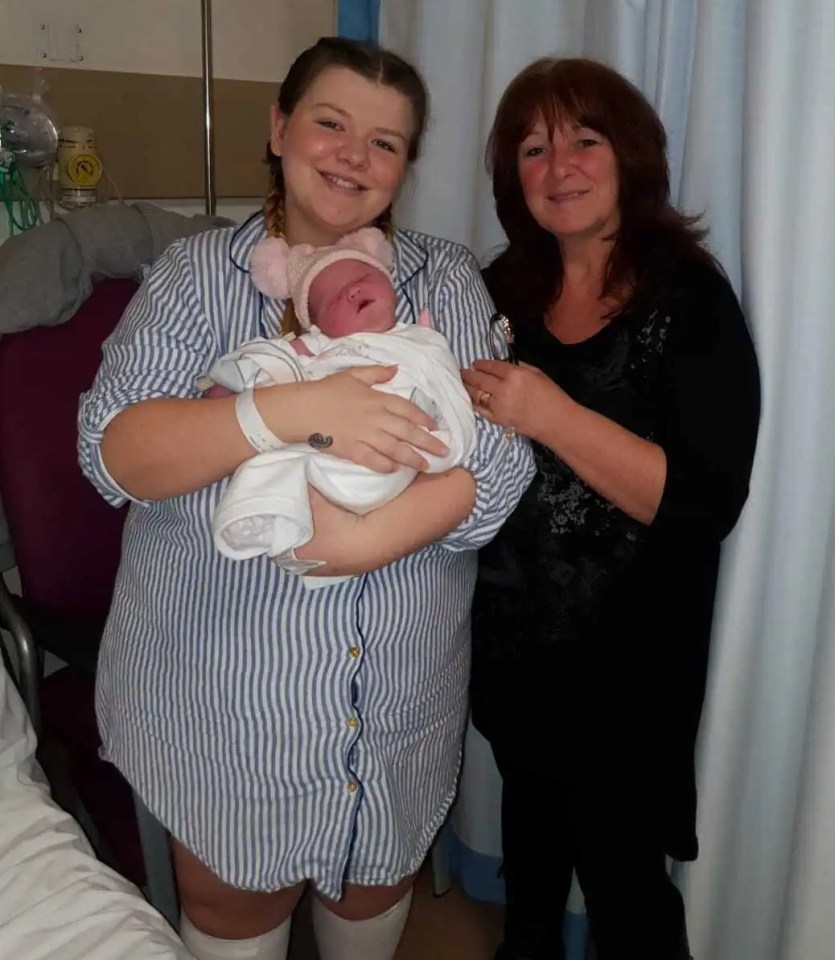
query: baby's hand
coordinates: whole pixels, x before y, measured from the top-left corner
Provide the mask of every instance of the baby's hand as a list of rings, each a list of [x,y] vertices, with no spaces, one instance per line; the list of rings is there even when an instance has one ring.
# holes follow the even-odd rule
[[[314,356],[301,338],[297,337],[289,341],[296,354],[310,357]]]
[[[203,394],[203,398],[217,398],[230,396],[234,393],[230,389],[216,384],[211,387]]]

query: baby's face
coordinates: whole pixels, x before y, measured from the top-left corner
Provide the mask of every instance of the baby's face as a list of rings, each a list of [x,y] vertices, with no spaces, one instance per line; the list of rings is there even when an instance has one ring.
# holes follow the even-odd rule
[[[396,296],[390,281],[380,270],[361,261],[344,259],[337,261],[324,269],[316,276],[309,290],[308,307],[311,319],[327,336],[338,337],[360,332],[385,332],[394,325]]]

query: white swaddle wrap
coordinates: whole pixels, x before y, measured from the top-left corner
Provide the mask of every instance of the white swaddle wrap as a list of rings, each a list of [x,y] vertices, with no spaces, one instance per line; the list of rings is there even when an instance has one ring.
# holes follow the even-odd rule
[[[288,340],[254,340],[218,360],[209,372],[209,379],[236,392],[252,387],[321,378],[362,365],[397,365],[398,371],[392,380],[374,388],[410,399],[437,423],[435,434],[449,449],[445,458],[421,453],[429,462],[429,472],[442,472],[462,464],[475,448],[475,422],[471,403],[462,384],[457,362],[442,334],[427,327],[399,323],[386,333],[362,333],[331,340],[315,328],[301,338],[313,356],[298,355]],[[241,465],[232,477],[213,518],[213,537],[219,551],[232,559],[246,559],[266,554],[294,573],[313,568],[319,564],[296,560],[291,552],[313,537],[313,522],[307,489],[309,484],[335,504],[360,515],[380,507],[401,493],[413,480],[417,471],[404,467],[385,475],[319,451],[306,444],[289,444],[277,450],[258,454]]]

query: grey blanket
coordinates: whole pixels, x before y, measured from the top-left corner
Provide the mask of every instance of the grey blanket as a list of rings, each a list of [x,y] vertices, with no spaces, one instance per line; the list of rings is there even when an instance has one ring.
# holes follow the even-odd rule
[[[10,238],[0,246],[0,335],[43,325],[58,324],[69,319],[89,295],[96,279],[107,277],[140,277],[143,266],[152,263],[174,239],[233,223],[225,218],[202,216],[185,217],[146,203],[131,205],[99,205],[75,212]]]
[[[38,326],[59,324],[72,317],[89,295],[95,280],[108,277],[141,277],[143,266],[152,263],[173,240],[234,223],[226,218],[202,216],[187,217],[141,202],[134,205],[99,205],[72,213],[10,238],[0,245],[0,336]],[[13,561],[5,519],[0,504],[0,571],[12,565]]]

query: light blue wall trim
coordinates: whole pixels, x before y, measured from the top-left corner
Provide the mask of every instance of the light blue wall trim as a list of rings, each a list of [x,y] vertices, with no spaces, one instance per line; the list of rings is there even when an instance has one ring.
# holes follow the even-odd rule
[[[451,824],[447,824],[442,833],[442,847],[451,871],[467,894],[475,899],[500,904],[504,903],[504,884],[501,874],[501,858],[494,857],[475,851],[462,842],[453,830]]]
[[[380,0],[340,0],[338,7],[338,35],[353,39],[378,41],[379,29]]]
[[[563,935],[566,960],[583,960],[587,957],[588,941],[588,922],[585,914],[578,914],[566,911],[564,922]]]

